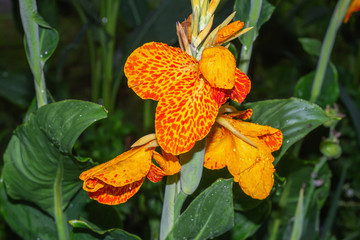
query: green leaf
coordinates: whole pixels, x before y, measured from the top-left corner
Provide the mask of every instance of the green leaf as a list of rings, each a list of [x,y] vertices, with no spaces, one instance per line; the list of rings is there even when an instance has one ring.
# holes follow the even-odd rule
[[[310,132],[325,122],[329,120],[324,111],[318,106],[302,99],[290,98],[290,99],[262,101],[258,102],[245,104],[245,107],[253,109],[253,114],[251,118],[252,122],[273,127],[281,130],[283,134],[283,143],[281,148],[278,152],[278,156],[275,157],[274,165],[276,165],[280,158],[285,154],[286,150],[296,142],[306,136]]]
[[[243,212],[235,212],[235,223],[234,227],[232,231],[232,239],[236,240],[240,240],[247,239],[253,235],[261,226],[262,224],[269,215],[271,211],[271,202],[270,200],[266,200],[261,202],[261,204],[249,211]]]
[[[72,154],[72,146],[81,133],[89,126],[96,121],[106,117],[106,111],[102,106],[88,102],[73,100],[68,100],[60,102],[54,103],[43,106],[30,116],[28,121],[16,129],[4,154],[4,168],[3,177],[8,195],[15,199],[27,200],[35,204],[52,216],[55,215],[54,211],[60,211],[65,209],[71,199],[81,186],[81,182],[78,178],[81,172],[83,171],[87,164],[78,161]],[[57,203],[62,206],[56,206]]]
[[[301,44],[303,48],[308,54],[316,56],[319,56],[320,54],[322,44],[320,40],[311,38],[299,38],[298,40]]]
[[[182,213],[175,223],[173,228],[166,239],[206,239],[218,236],[232,228],[234,223],[234,218],[232,194],[232,187],[233,179],[220,179],[214,183],[191,202],[187,209]]]
[[[12,229],[17,234],[23,239],[57,239],[57,233],[55,224],[53,218],[52,218],[44,212],[38,208],[30,204],[26,203],[22,201],[16,201],[9,198],[6,193],[4,183],[0,178],[0,209],[1,215],[3,215],[7,223]]]
[[[301,236],[303,231],[304,215],[304,188],[303,186],[300,190],[297,206],[295,212],[294,220],[294,224],[292,230],[291,236],[291,240],[299,240]]]
[[[40,52],[40,56],[42,67],[43,67],[46,61],[51,57],[55,50],[58,44],[59,40],[59,36],[58,32],[47,23],[39,14],[40,13],[35,12],[33,16],[33,20],[39,25],[39,36]],[[31,62],[30,58],[27,40],[27,38],[24,38],[25,44],[25,50],[29,63]]]
[[[188,152],[184,153],[179,156],[181,165],[180,180],[181,185],[181,189],[185,194],[190,195],[196,190],[200,182],[202,174],[204,158],[205,154],[205,141],[201,141],[196,143],[194,147]]]
[[[99,238],[106,240],[114,239],[129,240],[141,240],[138,236],[131,234],[123,230],[114,228],[114,229],[103,230],[98,227],[95,225],[85,220],[70,220],[69,222],[74,228],[74,230],[72,234],[72,240],[80,240],[85,239],[83,240],[92,239],[101,239]],[[77,229],[82,229],[91,230],[89,231],[77,231]]]
[[[254,40],[257,38],[259,30],[263,24],[269,20],[272,14],[275,9],[275,7],[266,0],[257,1],[253,1],[235,0],[234,11],[236,11],[235,20],[239,20],[243,22],[245,27],[254,27],[249,32],[239,37],[242,44],[249,48]],[[251,8],[258,8],[255,10]]]
[[[333,64],[329,64],[326,70],[324,80],[320,94],[316,101],[317,104],[323,107],[334,104],[337,100],[339,96],[338,75],[336,68]],[[297,97],[309,100],[311,95],[311,91],[315,75],[315,71],[314,71],[306,75],[301,78],[296,85],[294,95]]]

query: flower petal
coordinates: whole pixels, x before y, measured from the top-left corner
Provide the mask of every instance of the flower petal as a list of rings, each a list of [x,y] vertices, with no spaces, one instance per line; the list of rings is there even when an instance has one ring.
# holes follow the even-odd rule
[[[212,87],[216,88],[229,89],[233,89],[235,82],[235,75],[236,63],[235,59],[233,55],[227,48],[220,46],[215,46],[217,47],[212,47],[204,49],[201,59],[199,63],[199,69],[202,74]]]
[[[166,153],[165,151],[162,151],[162,155],[156,152],[154,152],[153,157],[155,161],[159,164],[165,175],[172,175],[177,173],[181,170],[181,166],[179,162],[178,158],[170,153]]]
[[[213,98],[213,90],[210,85],[201,79],[201,80],[194,82],[185,82],[182,84],[173,85],[168,91],[165,97],[160,100],[157,106],[155,120],[155,127],[157,140],[162,149],[167,152],[176,155],[189,151],[194,146],[195,142],[202,139],[207,135],[215,121],[218,111],[218,105]]]
[[[227,160],[237,156],[233,156],[232,148],[233,146],[232,138],[230,136],[229,132],[221,127],[217,124],[215,124],[211,130],[206,139],[205,151],[204,166],[209,169],[219,169],[224,168],[227,164]]]
[[[229,119],[229,120],[233,126],[246,136],[256,137],[261,141],[268,147],[271,152],[277,150],[281,147],[282,143],[282,137],[283,139],[282,133],[281,131],[275,128],[273,128],[269,126],[256,124],[254,123],[239,121],[233,119]]]
[[[352,13],[356,12],[360,10],[360,0],[353,0],[350,5],[347,11],[344,21],[344,23],[347,23],[352,14]]]
[[[215,45],[221,44],[227,40],[243,28],[244,24],[244,22],[242,22],[238,20],[238,21],[233,22],[226,26],[218,30],[215,42]]]
[[[256,138],[248,137],[254,142],[255,142],[258,148],[253,147],[232,134],[234,145],[233,151],[236,157],[228,158],[228,170],[234,177],[234,181],[238,182],[243,191],[248,195],[255,199],[263,199],[268,196],[272,188],[274,182],[273,173],[275,170],[272,164],[274,159],[266,145],[264,144]]]
[[[151,163],[151,158],[153,149],[146,149],[147,144],[143,146],[134,148],[118,156],[112,160],[97,166],[88,170],[84,172],[80,175],[80,179],[84,181],[84,190],[89,191],[93,188],[93,191],[97,190],[105,184],[111,185],[115,187],[119,187],[124,186],[130,183],[138,181],[145,177],[150,169]]]
[[[152,164],[149,172],[147,176],[147,177],[151,182],[155,183],[161,181],[164,176],[166,175],[162,169],[153,164]]]
[[[137,181],[133,182],[121,187],[114,187],[110,185],[106,185],[102,188],[95,192],[88,192],[89,197],[92,199],[96,200],[100,203],[110,205],[115,205],[126,202],[130,197],[131,197],[138,191],[145,179],[145,177],[143,177],[143,178]]]
[[[247,75],[242,72],[238,69],[236,69],[235,76],[235,83],[234,88],[230,96],[231,99],[236,101],[239,103],[243,102],[243,101],[247,95],[250,91],[251,87],[251,83],[249,77],[248,79]]]
[[[150,42],[145,44],[141,47],[137,48],[128,58],[125,64],[124,70],[125,74],[128,79],[128,86],[134,90],[137,95],[144,99],[160,100],[165,93],[174,85],[186,81],[194,82],[198,77],[198,62],[191,56],[177,48],[171,47],[163,43]]]

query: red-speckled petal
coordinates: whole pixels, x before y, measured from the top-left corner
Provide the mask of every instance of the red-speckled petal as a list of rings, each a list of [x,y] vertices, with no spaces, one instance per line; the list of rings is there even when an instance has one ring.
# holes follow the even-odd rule
[[[125,74],[128,79],[128,86],[134,90],[137,95],[144,99],[160,100],[174,84],[181,84],[181,82],[195,82],[198,78],[198,63],[195,58],[182,51],[178,48],[171,47],[163,43],[150,42],[145,44],[141,47],[137,48],[128,58],[125,64],[124,70]]]
[[[162,155],[154,151],[153,158],[159,165],[163,170],[165,175],[172,175],[177,173],[181,170],[181,166],[179,162],[178,158],[170,153],[167,153],[162,150]]]
[[[144,177],[138,181],[134,182],[131,183],[121,187],[115,187],[110,185],[106,185],[95,192],[88,192],[89,197],[99,202],[100,203],[110,205],[115,205],[120,204],[125,202],[137,192],[141,186],[145,179],[145,177]]]
[[[215,121],[218,111],[219,106],[213,97],[213,90],[208,83],[201,79],[200,81],[192,82],[185,82],[182,84],[175,85],[169,88],[167,95],[159,101],[156,112],[155,125],[157,140],[162,149],[167,152],[176,155],[189,151],[194,146],[195,142],[202,139],[207,135]]]
[[[166,175],[162,169],[153,164],[152,164],[149,172],[147,176],[147,177],[151,182],[155,183],[161,181],[164,176]]]
[[[231,99],[236,101],[239,103],[243,102],[247,95],[250,91],[251,87],[251,83],[249,77],[248,79],[247,75],[242,72],[238,69],[236,69],[235,76],[235,85],[232,92],[230,96]]]

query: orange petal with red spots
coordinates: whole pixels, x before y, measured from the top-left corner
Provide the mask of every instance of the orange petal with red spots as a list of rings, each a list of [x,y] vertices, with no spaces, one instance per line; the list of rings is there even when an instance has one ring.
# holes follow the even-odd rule
[[[346,24],[353,13],[359,11],[360,9],[360,0],[353,0],[350,5],[348,9],[345,17],[344,21]]]
[[[110,185],[106,185],[102,188],[98,190],[95,192],[88,192],[89,197],[92,199],[96,200],[100,203],[110,205],[115,205],[120,204],[125,202],[137,192],[141,186],[145,179],[145,177],[143,177],[143,178],[135,182],[133,182],[121,187],[115,187]]]
[[[230,38],[244,27],[244,23],[238,20],[238,21],[233,22],[226,26],[218,30],[217,35],[215,42],[215,45],[221,44]]]
[[[247,95],[250,91],[251,87],[251,83],[249,77],[248,79],[247,75],[242,72],[238,69],[236,69],[235,76],[235,83],[234,88],[230,96],[231,99],[236,101],[239,103],[243,102],[243,101]]]
[[[178,158],[170,153],[165,153],[167,152],[162,151],[162,155],[156,152],[154,152],[153,157],[154,159],[159,165],[163,171],[165,175],[172,175],[177,173],[181,170],[181,166],[179,162]]]
[[[171,47],[162,43],[151,42],[145,44],[141,47],[137,48],[128,58],[125,64],[124,70],[125,74],[128,79],[128,86],[134,90],[137,95],[144,99],[160,100],[168,91],[173,85],[182,83],[183,82],[195,82],[199,75],[198,70],[198,62],[191,56],[177,48]]]
[[[283,139],[282,133],[281,131],[275,128],[273,128],[269,126],[246,122],[234,120],[235,119],[229,119],[229,120],[233,126],[246,136],[252,137],[256,137],[261,141],[268,147],[271,152],[277,150],[281,147],[282,143],[282,137]]]
[[[243,120],[251,119],[249,118],[251,117],[253,112],[252,109],[246,109],[246,110],[234,112],[235,113],[230,113],[226,115],[222,115],[222,117],[227,116],[229,118],[237,118]]]
[[[176,155],[189,151],[194,146],[195,142],[202,139],[207,135],[215,121],[218,111],[218,104],[213,98],[213,90],[210,85],[201,79],[201,80],[195,82],[187,81],[182,84],[174,85],[168,89],[166,96],[159,101],[156,111],[155,126],[157,140],[162,149],[167,152]]]
[[[230,156],[234,153],[232,152],[233,144],[232,139],[229,132],[221,127],[217,124],[214,125],[210,132],[206,138],[204,166],[209,169],[220,169],[226,167],[228,158],[234,157],[236,156]]]
[[[226,48],[221,46],[213,47],[204,49],[201,59],[199,63],[199,69],[202,74],[212,87],[216,88],[229,89],[233,89],[235,82],[235,78],[236,62],[234,57],[232,53]]]
[[[143,146],[134,148],[118,156],[112,160],[97,166],[88,170],[84,172],[80,175],[80,179],[84,181],[84,190],[89,191],[92,189],[96,190],[100,188],[94,183],[94,179],[99,180],[98,182],[104,183],[115,187],[119,187],[124,186],[130,183],[138,181],[147,175],[151,165],[151,160],[153,149],[148,149],[144,148],[148,145]]]
[[[151,182],[155,183],[161,181],[164,176],[166,175],[162,169],[153,164],[152,164],[149,172],[147,176],[147,177]]]

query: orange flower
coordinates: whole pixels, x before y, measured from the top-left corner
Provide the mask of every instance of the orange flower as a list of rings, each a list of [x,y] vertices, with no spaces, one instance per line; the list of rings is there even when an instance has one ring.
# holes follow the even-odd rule
[[[207,135],[215,121],[220,106],[229,98],[241,103],[250,91],[250,81],[246,75],[236,68],[235,60],[230,51],[221,46],[207,48],[203,51],[201,60],[199,62],[192,56],[178,48],[171,47],[162,43],[151,42],[143,45],[134,51],[126,61],[124,70],[130,87],[143,99],[152,99],[158,101],[155,119],[155,130],[158,143],[164,151],[177,155],[188,151],[194,146],[195,142],[201,140]]]
[[[352,14],[352,13],[356,12],[360,10],[360,0],[353,0],[348,9],[344,20],[344,23],[347,23]]]
[[[229,171],[234,177],[234,181],[239,183],[240,186],[245,193],[255,199],[265,199],[269,194],[272,188],[274,182],[273,173],[275,170],[272,163],[274,159],[271,152],[278,150],[281,146],[282,142],[282,134],[280,130],[268,126],[264,126],[235,119],[236,118],[244,120],[250,118],[252,114],[252,109],[247,109],[249,110],[220,115],[217,121],[223,125],[216,123],[210,132],[206,140],[206,145],[204,166],[209,169],[220,169],[227,166]]]
[[[102,164],[83,172],[80,176],[80,179],[84,181],[83,185],[83,189],[88,192],[89,197],[96,200],[100,203],[111,205],[115,205],[125,202],[137,192],[144,181],[146,177],[153,182],[157,182],[161,180],[163,176],[172,175],[180,171],[181,167],[176,157],[170,154],[163,152],[163,155],[156,152],[154,147],[148,143],[148,144],[132,148],[132,149],[120,155],[108,162]],[[152,158],[157,162],[160,167],[158,167],[152,162]]]

